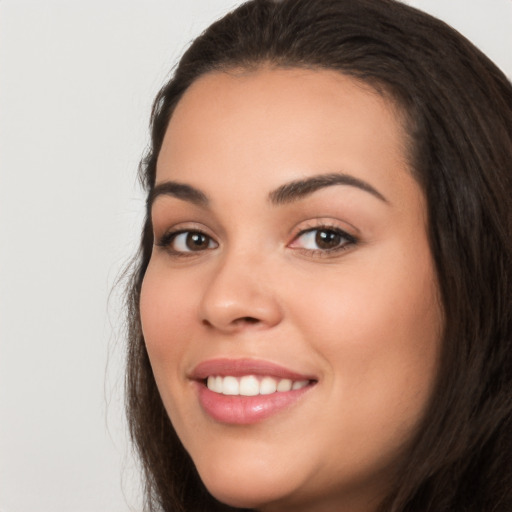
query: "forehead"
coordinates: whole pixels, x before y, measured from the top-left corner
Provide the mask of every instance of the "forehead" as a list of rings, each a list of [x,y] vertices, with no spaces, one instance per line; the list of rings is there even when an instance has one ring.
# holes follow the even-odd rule
[[[368,85],[335,71],[327,70],[264,68],[256,70],[246,71],[217,72],[204,75],[191,85],[177,105],[169,124],[157,164],[157,183],[170,179],[192,183],[197,180],[203,183],[214,178],[251,181],[268,178],[270,188],[277,186],[283,181],[302,178],[305,174],[319,172],[349,172],[363,179],[380,179],[376,175],[381,174],[392,180],[396,178],[390,170],[408,168],[406,147],[407,139],[401,118],[394,103]]]

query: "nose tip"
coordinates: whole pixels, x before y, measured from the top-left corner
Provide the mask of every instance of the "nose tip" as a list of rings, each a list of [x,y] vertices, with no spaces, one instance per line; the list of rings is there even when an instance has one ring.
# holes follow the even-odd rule
[[[271,281],[257,278],[254,268],[243,273],[244,277],[240,279],[240,272],[226,265],[221,271],[216,273],[207,287],[203,296],[200,310],[201,322],[206,327],[226,332],[236,332],[241,330],[272,327],[279,323],[282,317],[282,313],[276,296],[275,287],[267,287],[262,283]]]

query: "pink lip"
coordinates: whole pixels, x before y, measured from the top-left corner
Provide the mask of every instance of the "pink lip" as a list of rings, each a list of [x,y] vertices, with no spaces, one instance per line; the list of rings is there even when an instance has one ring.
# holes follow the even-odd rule
[[[212,375],[217,376],[233,376],[238,377],[246,375],[269,376],[282,379],[301,380],[316,380],[314,376],[301,374],[290,370],[282,366],[267,361],[248,359],[216,359],[203,362],[196,366],[189,377],[195,380],[202,380]]]
[[[287,409],[296,403],[316,384],[316,378],[306,375],[300,374],[273,363],[257,360],[244,359],[240,360],[216,359],[201,363],[192,371],[191,378],[196,381],[199,402],[203,410],[213,419],[219,422],[236,425],[246,425],[256,423]],[[205,384],[205,378],[212,376],[232,376],[239,377],[245,375],[268,376],[280,379],[303,380],[309,380],[310,384],[303,388],[286,392],[277,392],[269,395],[245,396],[230,396],[217,393],[208,389]]]

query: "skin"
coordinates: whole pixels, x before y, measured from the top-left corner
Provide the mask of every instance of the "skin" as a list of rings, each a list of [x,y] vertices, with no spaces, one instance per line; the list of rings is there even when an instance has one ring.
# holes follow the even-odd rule
[[[140,304],[144,336],[158,387],[170,419],[211,494],[227,504],[267,511],[374,511],[389,487],[396,467],[426,408],[436,375],[442,319],[435,273],[427,238],[426,201],[408,166],[404,126],[394,105],[367,86],[333,71],[263,68],[256,71],[207,74],[196,81],[180,100],[169,124],[157,165],[157,185],[170,180],[194,186],[210,199],[206,206],[165,194],[157,197],[151,210],[156,244],[171,230],[201,231],[209,237],[201,250],[190,251],[184,243],[185,234],[166,247],[155,245],[143,284]],[[295,405],[252,425],[231,425],[215,421],[204,412],[198,401],[196,384],[187,378],[198,363],[213,358],[251,358],[274,362],[301,374],[314,375],[317,382]],[[356,186],[340,184],[323,188],[281,204],[272,204],[268,194],[285,183],[328,173],[344,173],[367,183],[382,197]],[[319,248],[314,239],[323,225],[349,233],[334,249]]]

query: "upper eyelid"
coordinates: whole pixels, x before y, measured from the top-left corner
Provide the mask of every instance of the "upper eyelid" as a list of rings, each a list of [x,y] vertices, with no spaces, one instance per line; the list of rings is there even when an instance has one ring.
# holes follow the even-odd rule
[[[294,225],[289,231],[287,237],[289,241],[285,243],[288,244],[304,233],[321,229],[337,231],[345,235],[349,238],[355,241],[360,241],[360,230],[353,225],[344,220],[324,217],[317,217],[302,221]],[[201,222],[193,221],[182,221],[174,224],[161,230],[158,229],[153,231],[154,244],[158,246],[158,241],[166,237],[176,236],[181,233],[188,232],[199,232],[211,238],[215,243],[220,244],[222,239],[226,238],[216,232],[219,230],[213,230]]]
[[[153,238],[153,244],[157,246],[163,247],[169,244],[178,236],[185,233],[200,233],[206,236],[212,240],[219,246],[219,241],[207,229],[193,226],[183,226],[181,229],[178,224],[178,226],[170,228],[166,229],[160,234],[154,233]]]
[[[322,225],[317,225],[309,227],[306,227],[298,229],[296,235],[304,234],[304,233],[312,231],[327,230],[336,231],[350,235],[350,233],[345,229],[333,224],[320,224]]]
[[[300,230],[292,237],[292,242],[296,240],[304,234],[316,231],[332,231],[336,232],[350,240],[355,242],[359,241],[359,237],[350,233],[346,230],[336,226],[327,225],[315,226],[317,227],[305,228]]]
[[[289,235],[295,237],[304,232],[313,230],[324,229],[329,229],[343,232],[355,239],[357,239],[362,235],[359,229],[351,223],[343,220],[326,217],[316,217],[296,224],[290,231]]]
[[[220,233],[221,237],[224,233],[221,225],[211,216],[206,217],[203,215],[189,214],[185,214],[181,212],[176,213],[172,213],[163,211],[156,214],[152,213],[150,218],[154,236],[156,238],[159,233],[161,237],[166,233],[180,231],[199,231],[213,238],[218,238]]]
[[[193,232],[200,232],[213,238],[212,230],[202,223],[194,221],[184,221],[180,222],[172,223],[164,228],[159,230],[154,230],[156,236],[156,231],[160,231],[161,235],[181,233],[190,231]],[[153,227],[155,224],[153,222]],[[156,224],[158,227],[158,222]]]

